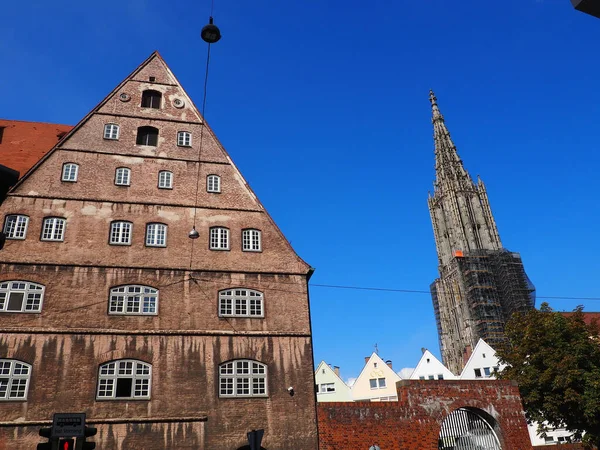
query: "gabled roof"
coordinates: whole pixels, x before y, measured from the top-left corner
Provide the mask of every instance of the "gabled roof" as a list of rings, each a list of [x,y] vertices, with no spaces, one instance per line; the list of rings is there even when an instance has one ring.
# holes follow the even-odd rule
[[[315,371],[315,377],[316,379],[318,373],[322,371],[321,370],[325,369],[332,374],[345,386],[349,388],[347,385],[335,371],[323,360],[319,365]]]
[[[48,123],[0,119],[0,127],[2,129],[2,136],[0,140],[0,165],[13,169],[19,172],[21,177],[58,143],[61,138],[73,128],[73,126]]]
[[[483,359],[483,355],[485,355],[486,363],[486,367],[495,367],[499,365],[499,360],[494,349],[482,339],[479,340],[475,348],[464,367],[462,373],[461,371],[460,379],[469,379],[473,378],[470,374],[474,368],[480,368],[476,365]]]
[[[417,366],[411,375],[409,379],[419,379],[419,376],[430,375],[428,374],[435,375],[442,374],[445,379],[455,379],[457,378],[449,369],[444,366],[442,362],[437,359],[429,350],[425,350]]]

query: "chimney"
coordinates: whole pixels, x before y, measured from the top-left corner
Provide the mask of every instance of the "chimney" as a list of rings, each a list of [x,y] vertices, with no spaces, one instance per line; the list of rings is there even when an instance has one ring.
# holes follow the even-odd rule
[[[363,359],[365,359],[365,364],[368,363],[368,362],[370,358],[370,356],[367,356]]]
[[[339,378],[340,374],[340,370],[339,366],[334,366],[333,369],[334,372]]]
[[[393,369],[392,364],[392,360],[386,360],[385,362],[387,366],[391,369]]]

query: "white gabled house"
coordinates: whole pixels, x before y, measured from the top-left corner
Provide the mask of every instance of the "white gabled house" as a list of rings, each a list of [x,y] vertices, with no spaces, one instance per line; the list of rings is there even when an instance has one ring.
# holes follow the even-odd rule
[[[501,365],[494,349],[490,346],[482,339],[480,339],[464,367],[460,377],[461,380],[471,380],[487,378],[494,378],[494,372],[502,370],[503,366]]]
[[[398,399],[396,388],[396,382],[401,380],[400,376],[395,373],[391,366],[391,361],[386,362],[381,359],[378,354],[374,352],[370,357],[365,358],[366,363],[359,376],[352,387],[352,396],[355,401],[397,401]]]
[[[318,402],[349,402],[353,401],[351,390],[341,378],[339,374],[339,367],[335,367],[332,369],[325,361],[321,361],[315,372],[315,379]]]
[[[441,380],[445,379],[450,380],[458,379],[459,378],[455,375],[445,366],[427,349],[423,349],[423,354],[419,362],[409,378],[412,380]]]

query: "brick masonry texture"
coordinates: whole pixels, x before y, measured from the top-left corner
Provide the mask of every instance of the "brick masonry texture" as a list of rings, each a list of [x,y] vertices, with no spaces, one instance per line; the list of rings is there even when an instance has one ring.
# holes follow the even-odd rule
[[[531,445],[517,385],[509,381],[436,381],[404,380],[397,383],[398,402],[318,403],[318,417],[320,450],[344,450],[367,449],[376,442],[383,450],[436,450],[441,426],[445,418],[456,409],[466,407],[484,411],[497,421],[499,430],[497,433],[503,449],[512,450],[531,450]]]

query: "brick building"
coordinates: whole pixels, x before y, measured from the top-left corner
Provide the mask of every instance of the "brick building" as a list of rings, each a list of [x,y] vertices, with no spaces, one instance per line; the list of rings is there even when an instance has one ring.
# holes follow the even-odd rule
[[[270,450],[314,450],[317,446],[313,361],[307,285],[312,269],[294,252],[160,56],[155,52],[57,143],[11,190],[0,209],[7,240],[0,257],[0,446],[18,442],[19,448],[34,448],[39,427],[48,423],[54,412],[86,412],[88,421],[99,428],[95,440],[101,449],[194,449],[235,450],[247,445],[246,432],[265,428],[263,447]],[[200,234],[196,240],[187,237],[193,227]]]

